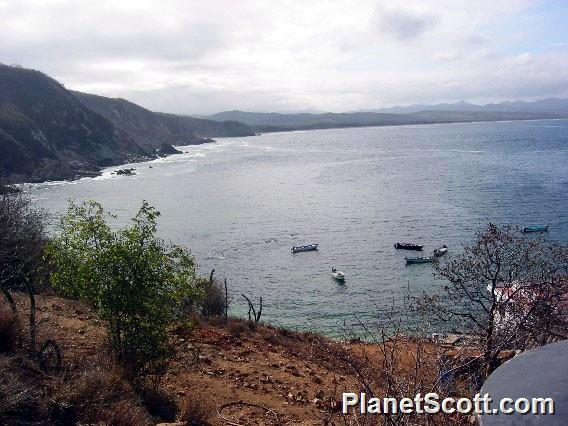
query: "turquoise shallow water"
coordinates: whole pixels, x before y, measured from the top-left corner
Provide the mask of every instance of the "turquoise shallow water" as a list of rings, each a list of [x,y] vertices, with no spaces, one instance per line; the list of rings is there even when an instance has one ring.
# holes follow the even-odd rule
[[[405,287],[434,290],[438,284],[429,265],[404,266],[404,252],[394,250],[393,244],[400,240],[424,243],[426,253],[445,243],[453,252],[472,238],[474,232],[488,222],[518,224],[549,223],[549,238],[568,242],[568,120],[545,120],[541,121],[455,124],[325,130],[279,133],[246,138],[226,138],[208,145],[183,147],[184,154],[135,165],[137,176],[113,177],[108,169],[100,178],[31,186],[30,192],[37,205],[47,210],[53,223],[70,200],[96,199],[118,214],[121,222],[126,222],[145,198],[162,212],[159,235],[191,248],[204,274],[215,268],[219,276],[227,276],[233,297],[232,313],[245,314],[247,305],[240,293],[265,300],[263,319],[279,325],[336,335],[339,324],[353,324],[355,315],[369,321],[377,308],[400,298]],[[291,245],[315,242],[321,244],[318,252],[290,254]],[[331,266],[344,270],[348,280],[341,286],[330,279]]]

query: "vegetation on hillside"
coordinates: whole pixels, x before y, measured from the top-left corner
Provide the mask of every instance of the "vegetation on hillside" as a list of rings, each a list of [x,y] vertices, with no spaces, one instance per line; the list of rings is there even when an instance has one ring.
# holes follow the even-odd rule
[[[132,225],[114,231],[107,222],[107,218],[101,205],[93,201],[78,205],[72,204],[62,220],[60,234],[48,244],[46,254],[53,268],[51,284],[66,296],[90,301],[107,325],[112,349],[118,358],[138,374],[171,356],[173,350],[168,341],[168,329],[179,321],[183,321],[183,304],[186,299],[198,299],[200,290],[195,268],[195,261],[187,249],[168,244],[156,237],[156,223],[159,213],[145,201],[132,221]]]
[[[141,145],[152,150],[163,146],[186,145],[204,142],[207,138],[233,136],[254,136],[254,130],[247,125],[234,121],[217,121],[178,115],[153,112],[136,104],[123,99],[116,99],[73,91],[73,95],[84,105],[104,117],[111,122],[118,128],[128,133]]]
[[[480,383],[498,366],[501,353],[508,350],[526,350],[568,337],[568,246],[550,242],[542,238],[530,238],[523,235],[518,228],[506,225],[498,226],[490,223],[486,229],[478,232],[474,241],[464,246],[463,252],[449,255],[436,263],[435,268],[439,277],[444,280],[443,290],[440,295],[424,294],[420,301],[423,310],[435,324],[440,322],[452,328],[474,336],[474,345],[480,354],[476,364]]]
[[[413,295],[404,308],[378,312],[375,325],[360,324],[366,329],[368,342],[354,341],[354,345],[261,325],[262,299],[257,308],[248,297],[249,321],[228,318],[229,297],[226,283],[216,279],[212,270],[210,277],[198,277],[195,260],[188,250],[157,238],[158,211],[144,201],[130,225],[120,228],[112,227],[113,217],[94,201],[71,205],[62,220],[59,231],[51,240],[46,237],[43,214],[35,210],[25,194],[0,190],[0,284],[4,300],[0,305],[0,423],[19,424],[151,424],[156,421],[181,419],[188,424],[205,424],[211,417],[211,403],[200,398],[201,389],[185,396],[182,404],[163,388],[162,377],[190,370],[195,363],[212,364],[211,359],[200,355],[193,344],[191,324],[219,324],[223,331],[207,329],[201,335],[224,368],[207,367],[206,376],[232,376],[254,390],[276,382],[268,376],[249,384],[239,371],[227,371],[225,366],[248,359],[257,350],[259,359],[275,347],[287,349],[287,360],[309,360],[313,367],[325,362],[325,374],[334,374],[339,369],[354,380],[351,391],[363,390],[369,395],[400,398],[436,390],[441,395],[469,396],[508,355],[567,337],[568,247],[541,239],[522,236],[515,227],[488,225],[463,251],[440,259],[434,266],[439,277],[444,280],[440,295]],[[337,412],[338,381],[325,383],[316,374],[312,382],[327,389],[317,389],[313,402],[324,423],[375,424],[376,418]],[[76,342],[65,347],[58,340],[66,337],[57,331],[62,321],[88,321],[84,310],[91,310],[95,316],[91,332],[83,331],[89,340],[90,362],[81,359],[85,354],[65,354],[65,348],[77,348]],[[456,357],[429,335],[439,325],[457,330],[471,341]],[[382,416],[384,424],[457,424],[468,419],[424,414],[402,415]],[[36,294],[55,292],[67,297],[64,308],[41,295],[41,313],[65,311],[48,336],[37,329],[50,320],[44,315],[36,322]],[[305,394],[286,392],[286,403],[310,404]],[[291,362],[282,368],[298,379],[305,375]],[[275,410],[249,403],[276,418]],[[254,342],[243,348],[243,341],[255,332]],[[222,353],[225,344],[232,349],[230,358]],[[252,367],[251,377],[259,371],[260,364]],[[230,411],[234,404],[217,404]],[[170,369],[173,362],[178,362],[175,372]],[[34,387],[39,381],[42,392]]]
[[[39,281],[38,273],[42,272],[43,268],[42,257],[44,247],[47,240],[44,229],[43,214],[32,206],[31,200],[23,194],[7,190],[2,190],[0,184],[0,289],[14,312],[15,305],[10,292],[16,290],[25,290],[26,282]]]

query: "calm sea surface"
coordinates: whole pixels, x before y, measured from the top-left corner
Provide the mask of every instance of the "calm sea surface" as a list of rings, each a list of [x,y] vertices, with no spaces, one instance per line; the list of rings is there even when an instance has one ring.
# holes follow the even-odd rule
[[[393,244],[399,240],[425,244],[425,254],[445,243],[453,252],[472,239],[473,233],[489,222],[524,225],[535,223],[550,224],[549,238],[568,242],[568,120],[383,127],[279,133],[246,138],[226,138],[207,145],[182,147],[184,154],[135,165],[137,176],[111,176],[109,169],[99,178],[31,186],[30,194],[40,207],[47,209],[54,224],[70,200],[95,199],[120,216],[121,223],[127,223],[144,198],[161,211],[159,236],[189,247],[198,260],[200,272],[207,274],[214,267],[218,276],[227,277],[234,300],[231,307],[234,314],[246,315],[246,303],[240,293],[264,300],[263,318],[274,324],[335,335],[339,324],[353,324],[355,314],[362,319],[372,318],[377,306],[389,305],[407,287],[433,290],[441,284],[433,277],[431,265],[405,266],[404,256],[411,252],[394,251]],[[320,243],[320,251],[292,255],[289,248],[303,243]],[[347,274],[346,285],[339,285],[329,277],[333,265]]]

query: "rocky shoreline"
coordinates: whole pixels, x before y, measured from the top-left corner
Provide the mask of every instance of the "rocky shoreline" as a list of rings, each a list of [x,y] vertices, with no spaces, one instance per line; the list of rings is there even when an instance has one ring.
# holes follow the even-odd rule
[[[29,183],[33,184],[60,181],[72,181],[88,177],[94,178],[100,176],[105,168],[131,164],[141,163],[184,153],[171,145],[164,143],[157,149],[155,155],[146,155],[128,156],[122,160],[102,165],[96,165],[86,162],[71,162],[67,165],[55,166],[46,168],[31,175],[13,175],[5,179],[5,183],[12,185],[17,185]],[[199,145],[216,142],[214,139],[206,138],[202,138],[197,142],[190,145]],[[136,173],[116,173],[120,175],[131,175]]]

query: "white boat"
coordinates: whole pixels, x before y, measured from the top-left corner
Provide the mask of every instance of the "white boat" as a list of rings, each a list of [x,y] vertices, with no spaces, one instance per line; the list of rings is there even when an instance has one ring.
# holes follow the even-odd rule
[[[331,275],[334,280],[341,282],[345,281],[345,274],[341,271],[339,271],[334,268],[332,268],[332,273]]]
[[[443,246],[434,250],[434,256],[436,257],[440,257],[444,255],[448,252],[448,247],[445,245],[443,245]]]

